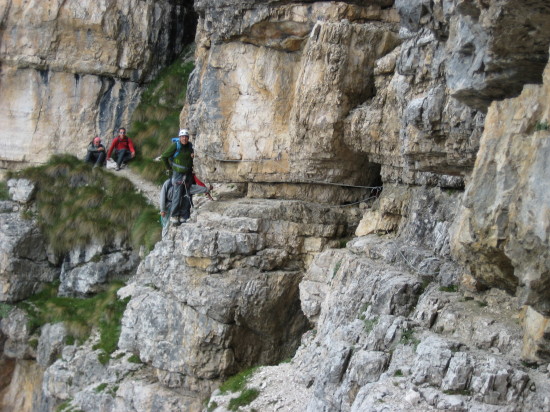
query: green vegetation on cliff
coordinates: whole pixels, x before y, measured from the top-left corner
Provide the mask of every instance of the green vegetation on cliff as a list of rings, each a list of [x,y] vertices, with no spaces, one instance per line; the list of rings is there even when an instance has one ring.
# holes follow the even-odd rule
[[[36,211],[36,218],[49,244],[55,252],[61,255],[75,248],[86,246],[94,242],[106,244],[118,241],[129,242],[136,251],[143,245],[148,252],[160,238],[160,229],[157,212],[135,188],[129,180],[114,175],[100,168],[93,169],[72,155],[52,156],[48,164],[23,170],[19,175],[35,182],[38,188],[35,201]]]
[[[93,328],[98,328],[100,334],[99,341],[93,348],[102,350],[99,358],[104,364],[108,361],[111,353],[116,350],[121,328],[121,319],[129,299],[119,300],[116,293],[123,283],[113,283],[107,290],[89,298],[74,298],[57,296],[57,284],[49,284],[39,293],[18,304],[23,309],[29,314],[30,331],[35,331],[46,323],[56,323],[63,322],[69,333],[65,343],[70,344],[76,340],[82,342],[88,338]]]
[[[185,102],[188,79],[194,67],[193,61],[186,61],[186,56],[189,56],[192,50],[186,50],[173,64],[164,69],[142,94],[140,102],[133,114],[128,133],[134,140],[138,149],[137,157],[132,163],[132,168],[138,170],[141,175],[149,180],[160,183],[165,179],[163,163],[152,160],[157,157],[168,147],[171,142],[170,138],[178,136],[179,126],[179,116]]]

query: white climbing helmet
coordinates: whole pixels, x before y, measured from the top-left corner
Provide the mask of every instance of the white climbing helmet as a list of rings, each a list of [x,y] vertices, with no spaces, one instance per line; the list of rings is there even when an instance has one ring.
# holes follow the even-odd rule
[[[189,136],[189,133],[187,129],[181,129],[179,132],[179,136]]]

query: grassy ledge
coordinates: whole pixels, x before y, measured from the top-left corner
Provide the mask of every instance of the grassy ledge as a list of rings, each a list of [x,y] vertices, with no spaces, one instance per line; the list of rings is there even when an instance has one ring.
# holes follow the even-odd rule
[[[135,188],[129,180],[114,175],[100,168],[92,169],[89,165],[70,155],[53,156],[45,165],[26,169],[18,173],[17,177],[25,177],[35,182],[38,188],[35,201],[38,224],[55,253],[62,255],[75,248],[84,247],[94,242],[106,244],[117,240],[128,241],[136,251],[142,246],[149,252],[160,238],[160,227],[157,212]]]
[[[98,328],[100,335],[99,341],[93,348],[101,350],[100,361],[105,364],[110,358],[110,354],[116,350],[121,330],[121,320],[129,298],[122,300],[118,299],[116,293],[123,283],[112,283],[106,291],[89,298],[73,298],[57,296],[58,283],[49,284],[39,293],[17,304],[20,308],[25,310],[29,316],[29,325],[32,333],[47,323],[64,323],[69,335],[66,342],[83,342],[90,336],[92,329]]]

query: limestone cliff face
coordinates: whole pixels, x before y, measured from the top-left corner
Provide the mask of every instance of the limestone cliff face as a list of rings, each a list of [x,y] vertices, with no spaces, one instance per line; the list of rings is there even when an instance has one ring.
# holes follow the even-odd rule
[[[84,344],[55,349],[64,331],[45,327],[37,345],[45,368],[40,406],[47,411],[63,401],[85,411],[199,410],[211,394],[207,410],[227,411],[230,395],[212,391],[228,376],[255,363],[273,364],[296,350],[291,363],[264,369],[249,385],[261,392],[246,410],[281,411],[550,411],[549,271],[548,126],[550,7],[545,1],[493,0],[374,0],[331,2],[201,0],[194,2],[198,17],[196,66],[181,119],[193,134],[198,171],[206,180],[239,183],[244,192],[203,207],[182,228],[172,228],[140,266],[120,297],[131,297],[123,319],[119,349],[105,366],[97,362],[94,337]],[[1,324],[10,357],[33,357],[17,311]],[[344,203],[373,196],[358,207],[343,208]],[[349,186],[383,186],[382,193]],[[137,356],[142,363],[134,364],[129,359]]]
[[[51,2],[6,0],[0,6],[0,126],[0,161],[3,166],[44,162],[53,153],[67,152],[81,156],[87,144],[95,134],[110,140],[115,129],[128,123],[129,117],[138,101],[142,85],[149,80],[181,51],[186,38],[193,34],[193,23],[189,18],[192,2],[183,0],[143,1],[113,1],[97,2],[61,1]]]

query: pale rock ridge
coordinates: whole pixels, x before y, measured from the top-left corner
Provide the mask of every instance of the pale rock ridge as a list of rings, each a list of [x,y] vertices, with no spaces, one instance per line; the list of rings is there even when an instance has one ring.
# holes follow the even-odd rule
[[[544,330],[550,315],[550,298],[548,286],[550,279],[549,232],[550,201],[546,182],[550,144],[550,134],[548,127],[550,108],[547,102],[550,91],[550,67],[546,67],[544,74],[544,85],[527,85],[517,98],[496,102],[490,106],[478,157],[471,181],[466,189],[463,206],[456,222],[456,233],[453,239],[453,251],[460,260],[467,263],[478,288],[499,287],[518,294],[521,305],[528,305],[525,323],[527,334],[534,342],[527,345],[524,355],[534,359],[538,357],[549,359],[549,346],[547,334]]]
[[[197,215],[196,222],[186,224],[179,230],[170,232],[167,238],[160,242],[140,266],[132,283],[118,293],[132,295],[123,319],[119,345],[121,349],[138,354],[141,359],[164,373],[163,384],[193,392],[195,397],[200,399],[215,388],[221,379],[256,363],[272,363],[289,356],[297,346],[299,336],[306,326],[305,319],[299,308],[298,287],[304,266],[314,254],[334,239],[345,235],[348,221],[342,212],[300,202],[245,200],[206,204]]]
[[[117,127],[127,126],[144,84],[181,51],[185,41],[194,31],[191,15],[191,4],[187,0],[82,2],[74,0],[46,3],[36,0],[26,2],[7,0],[0,7],[0,66],[2,70],[0,77],[0,123],[2,130],[0,135],[1,161],[2,166],[43,163],[53,153],[67,152],[82,156],[89,141],[97,134],[108,141]]]

